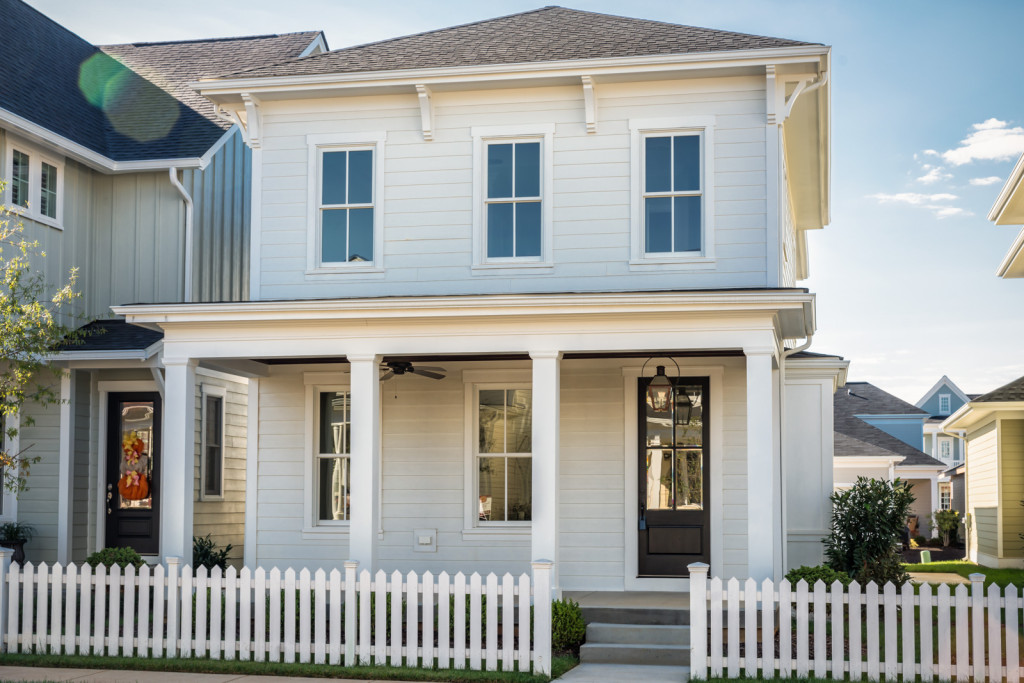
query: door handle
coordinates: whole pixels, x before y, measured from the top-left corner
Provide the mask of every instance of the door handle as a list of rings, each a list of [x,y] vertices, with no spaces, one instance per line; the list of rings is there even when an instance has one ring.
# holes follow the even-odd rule
[[[640,504],[638,526],[638,530],[647,530],[646,519],[645,515],[646,513],[646,509],[645,505],[642,501]]]

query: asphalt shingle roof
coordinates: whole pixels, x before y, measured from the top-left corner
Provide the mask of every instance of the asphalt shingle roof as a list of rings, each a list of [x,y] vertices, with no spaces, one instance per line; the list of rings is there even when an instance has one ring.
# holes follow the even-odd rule
[[[981,402],[999,402],[1024,401],[1024,376],[992,391],[972,399],[972,401]]]
[[[235,71],[231,76],[266,77],[545,62],[570,60],[697,53],[815,45],[811,43],[596,13],[554,6],[343,49],[268,66]]]
[[[212,105],[186,86],[197,77],[239,67],[259,66],[298,56],[320,33],[314,32],[241,38],[110,46],[102,48],[92,45],[20,0],[0,0],[0,15],[5,26],[18,27],[4,32],[0,44],[0,75],[0,107],[113,160],[139,160],[202,156],[230,125],[214,116]]]
[[[927,414],[927,413],[867,382],[848,382],[845,388],[838,391],[834,398],[834,457],[878,456],[887,457],[902,457],[901,466],[925,466],[946,467],[943,463],[861,419],[857,415]]]
[[[83,351],[143,350],[163,339],[163,333],[136,325],[130,324],[120,319],[108,319],[91,321],[80,328],[85,334],[80,344],[68,344],[61,350],[70,352]]]

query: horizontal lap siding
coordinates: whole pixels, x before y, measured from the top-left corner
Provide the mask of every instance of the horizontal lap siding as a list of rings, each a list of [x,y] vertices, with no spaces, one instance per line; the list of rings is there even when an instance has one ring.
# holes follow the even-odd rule
[[[1024,507],[1020,501],[1024,501],[1024,420],[1000,420],[1000,474],[1002,505],[1003,542],[1002,557],[1024,557],[1023,541],[1019,535],[1024,532]]]
[[[722,492],[711,491],[711,496],[721,495],[723,504],[722,555],[722,577],[746,576],[748,563],[747,502],[746,374],[744,359],[721,359],[721,365],[725,366],[723,393],[723,445],[721,466],[723,486]]]
[[[968,512],[972,514],[974,530],[971,539],[971,544],[976,551],[998,558],[999,540],[998,517],[999,494],[997,436],[996,423],[994,422],[969,435],[969,456],[971,463],[970,471],[967,476],[967,495],[969,506]]]
[[[60,405],[55,404],[43,407],[35,403],[26,403],[23,407],[19,445],[27,458],[39,458],[39,462],[32,464],[27,489],[20,494],[18,500],[18,521],[30,525],[34,531],[33,537],[26,545],[26,558],[35,563],[44,561],[51,563],[57,561],[57,501],[59,497],[58,486],[60,451]],[[54,391],[59,391],[59,381],[53,384]]]
[[[262,162],[263,181],[260,267],[262,299],[414,294],[490,293],[577,290],[756,287],[765,285],[765,141],[763,80],[734,78],[628,84],[600,85],[598,135],[586,134],[580,88],[557,87],[434,94],[434,141],[423,142],[417,100],[412,96],[383,96],[265,104]],[[669,273],[630,272],[630,119],[698,116],[717,115],[715,162],[716,267],[711,270],[680,270]],[[473,149],[471,127],[553,124],[553,273],[472,274]],[[307,134],[344,134],[387,130],[383,162],[385,195],[377,210],[383,210],[385,274],[306,277]]]
[[[72,536],[72,551],[71,562],[82,562],[89,553],[90,546],[94,541],[94,525],[90,525],[90,512],[94,512],[90,503],[90,445],[91,429],[90,420],[91,374],[86,372],[75,372],[75,381],[74,411],[75,417],[73,465],[74,489],[72,516],[73,523]]]

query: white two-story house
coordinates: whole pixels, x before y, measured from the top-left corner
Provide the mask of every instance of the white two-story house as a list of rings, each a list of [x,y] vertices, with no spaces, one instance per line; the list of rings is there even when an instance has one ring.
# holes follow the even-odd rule
[[[832,395],[845,373],[844,361],[803,352],[815,332],[815,295],[798,285],[808,274],[807,232],[829,223],[830,49],[824,45],[667,24],[553,7],[202,79],[193,86],[238,122],[253,153],[249,301],[120,306],[113,309],[132,323],[163,332],[164,393],[161,555],[186,555],[192,541],[197,371],[215,370],[249,378],[244,545],[246,566],[336,567],[349,558],[373,570],[528,571],[530,560],[553,560],[558,588],[572,590],[654,590],[683,588],[689,562],[706,561],[715,575],[764,578],[820,559],[832,487]]]

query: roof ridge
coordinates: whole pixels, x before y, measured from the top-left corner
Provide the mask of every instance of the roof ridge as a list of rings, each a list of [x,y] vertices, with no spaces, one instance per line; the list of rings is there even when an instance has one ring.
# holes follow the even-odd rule
[[[243,36],[227,36],[210,38],[157,41],[130,42],[99,45],[97,47],[102,50],[130,46],[134,47],[168,45],[225,42],[249,40],[257,40],[282,37],[323,33],[319,29],[309,31],[299,31],[271,34],[263,34]]]

